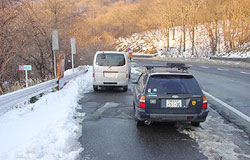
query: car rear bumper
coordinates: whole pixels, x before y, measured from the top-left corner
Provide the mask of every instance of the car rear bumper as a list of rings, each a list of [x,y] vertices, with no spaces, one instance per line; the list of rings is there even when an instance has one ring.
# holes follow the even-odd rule
[[[202,110],[200,114],[148,114],[144,111],[146,110],[138,109],[136,115],[137,119],[141,121],[150,120],[148,121],[165,122],[203,122],[205,121],[209,111],[207,110]]]
[[[93,79],[93,85],[98,86],[128,86],[129,80],[128,78],[118,79],[112,78],[114,79]]]

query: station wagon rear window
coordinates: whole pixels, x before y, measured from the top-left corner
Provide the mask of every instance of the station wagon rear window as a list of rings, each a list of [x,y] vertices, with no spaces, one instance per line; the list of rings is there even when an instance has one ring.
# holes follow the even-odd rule
[[[147,92],[149,88],[149,92],[151,89],[153,93],[154,89],[159,94],[189,94],[202,95],[202,92],[195,78],[191,75],[154,75],[149,78],[149,79],[147,87]]]
[[[123,54],[114,54],[105,53],[101,54],[98,54],[96,58],[96,64],[100,66],[124,66],[125,64],[125,58]]]

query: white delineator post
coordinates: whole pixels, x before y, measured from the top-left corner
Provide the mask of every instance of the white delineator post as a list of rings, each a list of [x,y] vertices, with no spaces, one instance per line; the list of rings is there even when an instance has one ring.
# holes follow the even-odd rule
[[[71,42],[71,47],[72,61],[72,68],[74,74],[74,54],[76,54],[76,45],[75,38],[71,38],[70,40]]]
[[[74,74],[74,54],[72,52],[72,68]]]

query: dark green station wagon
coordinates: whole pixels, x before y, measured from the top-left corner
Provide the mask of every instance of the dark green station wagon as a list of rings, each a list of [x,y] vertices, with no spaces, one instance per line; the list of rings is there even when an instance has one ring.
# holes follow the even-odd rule
[[[138,77],[138,81],[134,82],[135,83],[133,97],[133,102],[136,124],[140,126],[145,124],[148,125],[152,122],[187,122],[194,126],[199,126],[200,122],[204,122],[208,114],[207,105],[207,100],[202,91],[198,83],[192,74],[188,73],[188,68],[185,64],[181,63],[167,63],[167,66],[144,66],[148,69]]]

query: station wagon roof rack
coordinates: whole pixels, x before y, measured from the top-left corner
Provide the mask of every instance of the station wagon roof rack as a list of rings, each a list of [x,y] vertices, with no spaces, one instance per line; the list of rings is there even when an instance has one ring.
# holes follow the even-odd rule
[[[184,72],[188,72],[186,71],[191,67],[187,67],[184,63],[179,63],[173,62],[175,63],[166,63],[166,65],[151,66],[145,66],[148,71],[149,69],[152,73],[152,70],[154,70],[154,68],[175,68]]]

